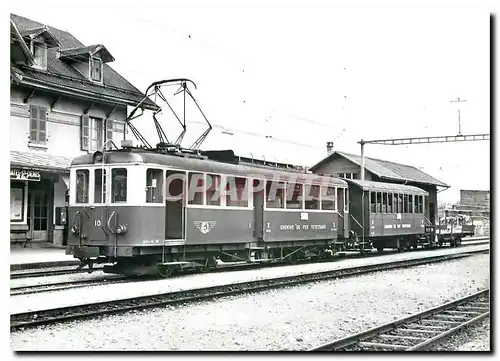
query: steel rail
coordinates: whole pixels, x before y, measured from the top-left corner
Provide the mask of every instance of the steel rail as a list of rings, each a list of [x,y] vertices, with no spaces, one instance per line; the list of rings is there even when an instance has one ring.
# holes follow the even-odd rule
[[[413,351],[422,350],[450,335],[489,316],[489,305],[482,301],[482,307],[474,306],[474,301],[489,297],[489,288],[465,297],[431,308],[419,313],[346,337],[314,348],[308,351]]]
[[[49,324],[78,319],[93,317],[105,314],[114,314],[136,309],[142,309],[167,305],[192,302],[220,297],[236,295],[296,285],[311,282],[355,276],[379,271],[383,271],[416,266],[432,263],[448,261],[462,258],[485,252],[490,250],[479,250],[450,255],[434,256],[423,258],[349,268],[345,268],[299,275],[280,277],[268,279],[243,282],[181,291],[100,302],[40,310],[10,315],[11,331],[22,328],[34,327],[45,324]]]

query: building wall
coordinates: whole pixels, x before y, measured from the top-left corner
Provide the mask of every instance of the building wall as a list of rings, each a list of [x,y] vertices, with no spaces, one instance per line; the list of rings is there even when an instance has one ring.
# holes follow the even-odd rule
[[[329,174],[348,173],[361,173],[361,168],[357,164],[353,163],[346,159],[335,154],[332,159],[318,167],[315,171],[315,173],[320,174],[324,174],[331,175]],[[365,169],[365,180],[372,181],[373,175]]]
[[[26,103],[22,101],[31,94],[31,89],[11,86],[11,116],[10,123],[11,129],[10,140],[11,150],[24,151],[39,151],[54,155],[59,155],[67,157],[75,157],[88,152],[81,150],[80,137],[80,128],[82,113],[91,106],[91,102],[73,98],[63,97],[51,108],[52,104],[58,99],[57,95],[46,92],[36,91],[33,97]],[[44,147],[30,142],[30,127],[29,108],[30,104],[46,106],[48,110],[46,129],[47,141]],[[108,105],[95,104],[88,112],[89,116],[103,119],[114,109]],[[126,106],[121,106],[116,108],[109,118],[113,120],[116,129],[119,123],[123,124],[127,111]],[[116,130],[113,133],[113,141],[119,146],[124,133]]]
[[[464,206],[468,205],[476,207],[486,207],[484,208],[490,207],[490,191],[476,190],[460,190],[460,206]]]
[[[114,123],[113,140],[118,147],[123,137],[123,131],[116,131],[121,124],[123,129],[123,122],[127,114],[127,106],[119,106],[114,109],[110,105],[96,103],[89,109],[92,102],[66,96],[59,98],[58,94],[37,90],[34,94],[25,104],[24,100],[31,95],[31,89],[21,87],[11,84],[10,149],[15,151],[43,153],[71,158],[88,152],[81,150],[81,120],[83,112],[88,109],[89,116],[104,119],[111,113],[110,118]],[[17,222],[11,222],[11,241],[21,241],[25,239],[23,232],[27,226],[27,200],[30,189],[34,190],[41,187],[47,191],[49,198],[47,211],[49,215],[47,228],[48,242],[61,245],[63,237],[63,226],[55,226],[56,212],[55,207],[66,207],[65,194],[67,190],[65,182],[61,179],[61,174],[48,174],[42,173],[42,182],[24,182],[23,198],[24,226]],[[45,145],[30,143],[30,104],[43,106],[47,108],[46,135],[47,140]]]

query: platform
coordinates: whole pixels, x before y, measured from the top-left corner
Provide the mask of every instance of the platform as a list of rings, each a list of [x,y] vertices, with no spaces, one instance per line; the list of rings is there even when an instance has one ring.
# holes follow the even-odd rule
[[[39,246],[39,247],[28,248],[16,247],[11,247],[10,254],[10,270],[15,271],[19,270],[46,267],[53,267],[69,265],[78,265],[80,260],[74,259],[72,255],[65,255],[65,248],[56,248]]]

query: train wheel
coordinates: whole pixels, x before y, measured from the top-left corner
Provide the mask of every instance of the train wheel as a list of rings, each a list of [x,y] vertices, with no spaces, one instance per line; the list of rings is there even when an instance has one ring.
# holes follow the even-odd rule
[[[163,278],[167,278],[171,276],[174,272],[176,270],[172,267],[167,266],[163,265],[161,265],[159,266],[157,271],[159,276]]]

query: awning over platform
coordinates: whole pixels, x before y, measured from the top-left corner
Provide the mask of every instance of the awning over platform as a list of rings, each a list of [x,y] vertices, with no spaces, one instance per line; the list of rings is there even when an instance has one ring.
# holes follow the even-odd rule
[[[69,173],[69,167],[73,158],[52,155],[44,153],[30,152],[10,151],[10,163],[12,168],[17,168],[33,170],[39,170],[44,172],[57,173]]]

